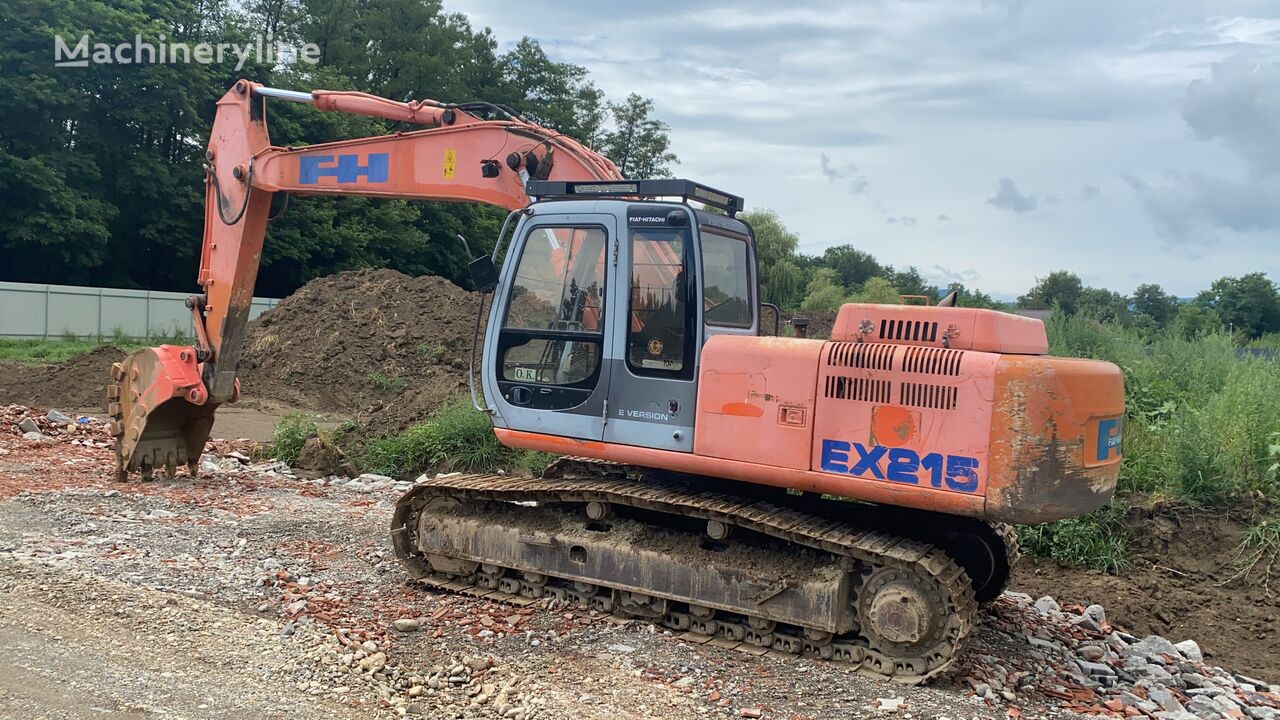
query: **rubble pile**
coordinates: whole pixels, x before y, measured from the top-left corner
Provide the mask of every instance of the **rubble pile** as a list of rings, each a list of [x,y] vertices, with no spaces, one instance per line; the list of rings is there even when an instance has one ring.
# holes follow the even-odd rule
[[[962,664],[957,678],[968,686],[972,694],[992,707],[1007,705],[1009,716],[1033,717],[1052,708],[1114,718],[1147,717],[1163,720],[1210,720],[1220,718],[1280,720],[1280,686],[1208,664],[1199,644],[1190,638],[1176,643],[1156,634],[1140,638],[1112,626],[1102,605],[1061,607],[1053,597],[1034,599],[1022,593],[1006,592],[990,609],[982,629]]]
[[[108,433],[106,423],[93,417],[78,415],[73,417],[53,409],[43,413],[20,405],[7,405],[0,408],[0,421],[9,426],[26,441],[51,443],[64,442],[77,446],[107,448],[112,446],[112,439]]]

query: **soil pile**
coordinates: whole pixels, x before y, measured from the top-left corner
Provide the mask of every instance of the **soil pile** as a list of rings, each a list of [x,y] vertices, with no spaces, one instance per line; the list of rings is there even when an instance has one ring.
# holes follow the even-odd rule
[[[105,386],[109,382],[111,365],[121,360],[127,353],[113,346],[103,346],[59,364],[32,364],[13,362],[0,362],[0,403],[13,403],[65,410],[106,410]]]
[[[1269,557],[1242,574],[1240,545],[1256,511],[1238,507],[1233,513],[1172,507],[1130,508],[1127,518],[1132,564],[1117,576],[1076,568],[1062,568],[1048,560],[1023,556],[1011,587],[1035,596],[1052,595],[1064,602],[1104,605],[1111,618],[1137,636],[1156,634],[1180,640],[1191,637],[1199,641],[1210,662],[1273,679],[1280,678],[1280,577],[1275,577],[1280,567],[1267,568]]]
[[[428,415],[452,396],[464,390],[479,297],[437,276],[411,277],[390,269],[345,272],[312,281],[251,323],[239,371],[244,399],[268,398],[299,407],[351,414],[379,433],[404,427]]]

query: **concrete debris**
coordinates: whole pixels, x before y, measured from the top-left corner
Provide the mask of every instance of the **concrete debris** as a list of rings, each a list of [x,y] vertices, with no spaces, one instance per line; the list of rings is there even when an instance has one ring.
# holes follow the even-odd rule
[[[1137,717],[1208,720],[1218,718],[1280,718],[1280,688],[1205,664],[1203,651],[1196,641],[1172,642],[1156,634],[1139,639],[1111,626],[1101,605],[1063,608],[1050,596],[1033,601],[1008,592],[989,607],[983,624],[1023,638],[1027,649],[1017,652],[971,652],[960,670],[975,699],[992,708],[1005,707],[1009,717],[1038,717],[1062,711],[1116,718]]]

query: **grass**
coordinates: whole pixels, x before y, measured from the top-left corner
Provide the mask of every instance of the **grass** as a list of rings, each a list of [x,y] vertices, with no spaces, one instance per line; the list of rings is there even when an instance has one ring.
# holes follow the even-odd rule
[[[314,418],[302,413],[295,413],[287,416],[278,421],[273,431],[270,455],[279,460],[289,463],[293,463],[299,455],[307,439],[319,433],[319,428]]]
[[[1085,516],[1034,526],[1023,526],[1018,529],[1019,545],[1028,553],[1050,558],[1064,565],[1088,567],[1115,574],[1124,569],[1129,561],[1128,542],[1124,529],[1124,504],[1120,501],[1114,501],[1107,506]]]
[[[189,343],[190,339],[181,331],[139,339],[129,337],[118,327],[109,339],[104,340],[94,336],[79,336],[68,332],[57,338],[0,338],[0,360],[37,363],[60,363],[103,346],[114,346],[126,352],[162,344],[176,344]]]
[[[358,455],[358,464],[363,471],[398,477],[406,477],[429,471],[489,471],[503,469],[533,472],[546,465],[553,456],[508,448],[498,443],[488,416],[475,410],[467,399],[459,398],[442,407],[427,419],[398,434],[373,440]]]

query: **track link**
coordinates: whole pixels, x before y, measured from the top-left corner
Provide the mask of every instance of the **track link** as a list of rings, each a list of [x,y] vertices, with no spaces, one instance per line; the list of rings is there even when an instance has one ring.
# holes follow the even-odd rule
[[[969,576],[943,550],[927,543],[884,532],[857,527],[839,519],[814,515],[764,500],[700,489],[684,482],[653,477],[637,482],[626,477],[625,468],[605,468],[605,477],[533,479],[491,475],[462,475],[423,481],[398,501],[392,524],[392,540],[398,557],[415,578],[433,586],[523,604],[544,596],[577,602],[593,609],[646,618],[687,634],[688,639],[763,653],[805,654],[853,665],[864,674],[908,684],[922,683],[950,666],[974,626],[978,606]],[[465,504],[481,513],[486,503],[533,503],[537,508],[579,506],[589,515],[625,507],[656,517],[703,521],[713,538],[717,528],[741,530],[830,556],[849,570],[852,609],[832,608],[830,613],[852,611],[852,628],[838,634],[822,629],[834,625],[825,618],[802,627],[738,609],[716,611],[680,597],[666,597],[661,586],[642,590],[607,582],[589,583],[523,568],[497,566],[420,547],[419,526],[442,502]],[[540,510],[530,507],[526,513],[536,515]]]

